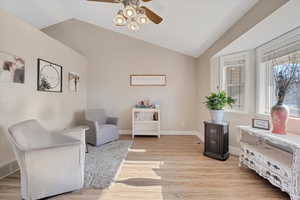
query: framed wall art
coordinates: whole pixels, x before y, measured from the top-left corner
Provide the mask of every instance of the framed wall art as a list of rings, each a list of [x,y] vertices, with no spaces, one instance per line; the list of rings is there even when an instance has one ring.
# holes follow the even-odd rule
[[[73,72],[69,72],[68,77],[69,90],[72,92],[78,92],[79,90],[79,84],[80,78],[79,74]]]
[[[0,83],[17,83],[24,84],[25,80],[25,60],[20,57],[8,53],[2,52],[0,52]]]
[[[62,66],[42,59],[38,59],[38,91],[51,92],[57,92],[61,93],[62,91]]]
[[[130,75],[130,86],[166,86],[167,84],[167,76],[165,75]]]
[[[269,120],[259,119],[252,119],[252,127],[255,128],[266,130],[270,130],[270,122]]]

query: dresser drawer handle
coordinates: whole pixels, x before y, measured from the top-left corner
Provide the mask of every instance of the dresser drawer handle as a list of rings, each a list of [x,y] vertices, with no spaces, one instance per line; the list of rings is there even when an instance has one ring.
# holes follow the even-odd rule
[[[280,185],[281,183],[280,177],[279,179],[278,176],[274,175],[273,175],[273,178],[277,181],[278,181]]]
[[[277,165],[273,165],[273,166],[276,170],[280,170],[280,169]]]

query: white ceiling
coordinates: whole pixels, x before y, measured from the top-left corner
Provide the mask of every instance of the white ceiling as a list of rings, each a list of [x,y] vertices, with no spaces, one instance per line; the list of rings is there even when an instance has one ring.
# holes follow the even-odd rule
[[[158,25],[152,24],[144,25],[139,32],[130,32],[124,27],[117,27],[113,25],[112,19],[117,12],[121,7],[121,4],[115,4],[92,2],[88,2],[84,0],[0,0],[0,8],[4,9],[17,16],[39,29],[64,21],[71,18],[74,18],[100,26],[113,31],[122,33],[132,37],[188,55],[198,57],[208,48],[228,29],[254,5],[259,0],[155,0],[143,4],[155,11],[164,18],[163,24]]]

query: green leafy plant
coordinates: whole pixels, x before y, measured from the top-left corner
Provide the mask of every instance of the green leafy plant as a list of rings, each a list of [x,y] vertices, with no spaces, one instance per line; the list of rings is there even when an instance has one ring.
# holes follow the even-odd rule
[[[227,105],[231,107],[235,103],[235,99],[227,95],[225,91],[220,91],[217,93],[211,93],[211,95],[210,96],[206,96],[206,101],[204,102],[208,108],[208,109],[213,110],[223,110]]]

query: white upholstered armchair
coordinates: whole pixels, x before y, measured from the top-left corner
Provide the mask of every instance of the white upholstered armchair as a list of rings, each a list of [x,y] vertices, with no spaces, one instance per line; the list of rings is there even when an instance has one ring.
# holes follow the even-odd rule
[[[86,137],[87,143],[97,146],[116,140],[119,138],[119,130],[117,126],[118,120],[118,118],[112,117],[107,117],[104,110],[102,109],[90,109],[85,112],[86,124],[90,128],[87,132]]]
[[[17,124],[9,128],[9,132],[8,137],[13,146],[20,169],[21,173],[21,193],[22,199],[29,200],[33,200],[47,197],[63,193],[81,189],[83,186],[84,178],[85,142],[78,140],[83,133],[78,133],[77,140],[74,132],[79,131],[80,130],[71,130],[70,137],[67,136],[69,131],[65,131],[61,134],[57,133],[50,133],[43,128],[37,120],[29,120]]]

